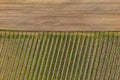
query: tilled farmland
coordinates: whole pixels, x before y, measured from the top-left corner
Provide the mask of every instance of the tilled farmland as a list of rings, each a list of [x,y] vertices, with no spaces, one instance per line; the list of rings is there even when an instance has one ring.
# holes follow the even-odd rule
[[[10,31],[0,31],[0,80],[120,80],[120,32],[40,32]]]

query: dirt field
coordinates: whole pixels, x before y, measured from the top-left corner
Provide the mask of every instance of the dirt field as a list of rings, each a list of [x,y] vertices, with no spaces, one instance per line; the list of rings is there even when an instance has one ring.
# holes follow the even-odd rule
[[[120,31],[120,26],[119,28],[120,22],[120,1],[118,0],[0,0],[0,29],[3,30],[21,30],[40,31]]]

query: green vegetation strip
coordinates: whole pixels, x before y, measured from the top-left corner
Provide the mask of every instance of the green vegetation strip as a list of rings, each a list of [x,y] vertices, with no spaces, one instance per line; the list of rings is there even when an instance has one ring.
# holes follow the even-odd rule
[[[120,32],[36,32],[18,31],[20,32],[14,31],[0,31],[0,80],[119,80],[120,78]]]

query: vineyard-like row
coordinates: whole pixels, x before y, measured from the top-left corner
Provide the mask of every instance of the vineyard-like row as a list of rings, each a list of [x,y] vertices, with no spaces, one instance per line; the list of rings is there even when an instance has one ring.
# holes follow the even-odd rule
[[[119,80],[120,78],[120,32],[25,32],[5,31],[0,31],[0,80]]]

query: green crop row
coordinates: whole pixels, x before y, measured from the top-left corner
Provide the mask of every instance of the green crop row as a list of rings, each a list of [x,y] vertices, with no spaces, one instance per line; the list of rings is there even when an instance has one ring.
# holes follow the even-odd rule
[[[0,31],[0,80],[119,80],[120,78],[120,72],[119,68],[120,64],[120,57],[119,59],[120,53],[120,32],[32,32],[18,31],[20,32],[14,31]]]

